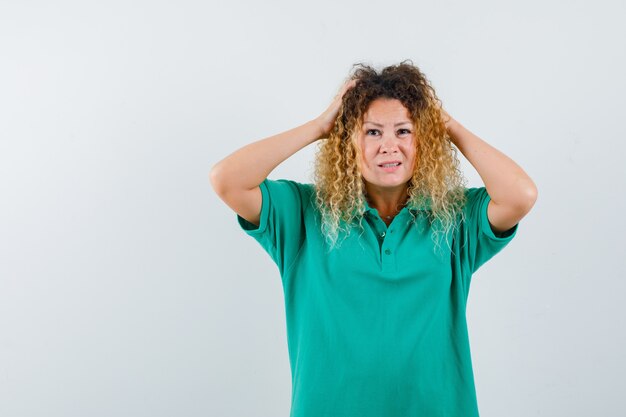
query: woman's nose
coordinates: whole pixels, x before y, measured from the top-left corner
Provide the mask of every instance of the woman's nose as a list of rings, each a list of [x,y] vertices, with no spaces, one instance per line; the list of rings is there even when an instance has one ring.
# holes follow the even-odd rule
[[[397,146],[397,142],[394,137],[388,136],[383,136],[381,146],[381,150],[392,150],[397,149],[398,145]]]

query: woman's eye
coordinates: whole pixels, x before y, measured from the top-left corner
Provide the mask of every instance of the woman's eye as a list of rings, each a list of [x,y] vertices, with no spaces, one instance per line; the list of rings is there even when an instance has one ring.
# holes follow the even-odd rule
[[[410,130],[406,129],[402,129],[398,130],[398,133],[402,134],[406,134],[410,133]],[[370,129],[366,131],[366,134],[370,135],[370,132],[379,132],[379,130],[375,129]]]

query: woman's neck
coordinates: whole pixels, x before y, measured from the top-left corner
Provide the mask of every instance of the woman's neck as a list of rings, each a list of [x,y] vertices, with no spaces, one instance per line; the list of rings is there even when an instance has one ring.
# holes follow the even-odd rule
[[[371,190],[365,194],[369,205],[377,210],[381,218],[385,219],[389,217],[390,222],[402,209],[406,204],[408,200],[407,188],[405,186],[404,190],[398,191],[383,191]]]

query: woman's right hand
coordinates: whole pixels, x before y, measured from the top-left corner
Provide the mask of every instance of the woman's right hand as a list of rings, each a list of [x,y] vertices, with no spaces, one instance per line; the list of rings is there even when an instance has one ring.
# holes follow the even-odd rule
[[[353,79],[345,82],[336,95],[328,108],[319,116],[315,120],[320,127],[322,132],[318,139],[327,138],[334,125],[340,108],[342,103],[342,98],[346,91],[356,85],[357,80]]]

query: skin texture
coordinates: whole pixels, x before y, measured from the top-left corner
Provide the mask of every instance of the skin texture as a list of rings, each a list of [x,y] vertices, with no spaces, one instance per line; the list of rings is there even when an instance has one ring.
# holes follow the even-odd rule
[[[368,202],[372,207],[376,208],[381,216],[394,216],[405,204],[408,198],[407,190],[409,181],[413,173],[416,152],[414,131],[408,111],[398,99],[379,98],[372,102],[364,116],[363,126],[358,142],[362,156],[362,176],[364,180]],[[397,160],[402,163],[395,172],[387,172],[377,165],[392,160]]]

